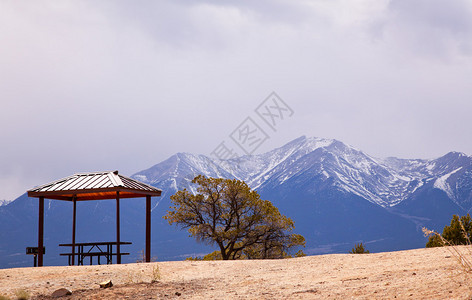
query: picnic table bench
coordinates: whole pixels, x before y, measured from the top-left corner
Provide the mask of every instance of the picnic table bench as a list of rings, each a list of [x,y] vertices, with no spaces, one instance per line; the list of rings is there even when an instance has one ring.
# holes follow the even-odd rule
[[[119,252],[121,253],[113,252],[113,246],[117,246],[119,244],[116,242],[85,242],[87,243],[63,244],[59,244],[59,246],[64,247],[73,247],[71,252],[64,253],[60,253],[61,256],[68,256],[68,264],[72,266],[72,258],[76,256],[77,258],[77,265],[83,265],[85,257],[90,257],[90,265],[92,265],[92,258],[97,256],[98,260],[98,264],[101,264],[100,258],[103,257],[106,259],[106,264],[112,264],[113,256],[129,255],[129,253]],[[120,242],[119,245],[127,245],[132,244],[131,242]]]

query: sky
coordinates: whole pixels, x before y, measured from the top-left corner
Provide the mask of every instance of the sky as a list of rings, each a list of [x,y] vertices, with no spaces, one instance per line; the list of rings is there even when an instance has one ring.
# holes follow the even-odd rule
[[[472,110],[472,2],[467,0],[293,0],[227,1],[223,0],[97,1],[30,1],[0,0],[0,199],[13,200],[30,188],[78,172],[116,170],[125,175],[131,175],[158,163],[179,152],[210,155],[222,143],[239,155],[245,151],[231,137],[250,121],[266,134],[252,154],[262,153],[282,145],[302,135],[338,139],[375,157],[436,158],[450,151],[460,151],[472,156],[472,127],[470,119]],[[259,109],[268,106],[273,91],[284,104],[275,126],[270,126]]]

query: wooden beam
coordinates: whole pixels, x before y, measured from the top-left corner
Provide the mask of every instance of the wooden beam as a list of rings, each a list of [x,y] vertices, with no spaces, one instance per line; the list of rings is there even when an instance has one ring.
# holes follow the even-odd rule
[[[73,195],[77,195],[79,202],[81,199],[81,194],[88,194],[107,193],[106,198],[102,199],[113,199],[116,192],[128,193],[133,194],[140,195],[143,197],[146,195],[157,196],[161,196],[162,191],[158,190],[154,191],[137,189],[124,187],[112,187],[110,188],[98,188],[88,189],[70,190],[66,190],[48,191],[42,192],[28,191],[28,197],[43,197],[51,199],[55,199],[55,197],[61,197],[56,200],[72,200]]]
[[[42,267],[43,265],[43,247],[44,227],[44,197],[39,197],[39,210],[38,231],[38,267]]]
[[[117,250],[117,264],[121,264],[120,245],[120,207],[119,203],[120,197],[120,193],[118,190],[116,193],[116,230]]]
[[[146,199],[146,252],[145,256],[146,262],[150,262],[151,260],[151,196],[147,194]]]
[[[73,199],[73,219],[72,238],[72,265],[75,265],[75,251],[76,233],[76,208],[77,200],[75,196]]]

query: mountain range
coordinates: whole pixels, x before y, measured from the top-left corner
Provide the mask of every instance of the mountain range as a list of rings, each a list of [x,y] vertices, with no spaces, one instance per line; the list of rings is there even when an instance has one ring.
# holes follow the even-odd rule
[[[199,173],[209,177],[234,178],[243,180],[252,188],[258,191],[262,198],[271,200],[280,211],[295,220],[296,232],[304,235],[307,241],[306,254],[313,254],[347,252],[358,242],[363,242],[371,252],[388,251],[424,247],[426,240],[421,231],[423,226],[440,231],[450,221],[452,214],[466,214],[472,207],[472,157],[454,151],[435,159],[376,158],[334,139],[308,138],[303,136],[269,152],[225,160],[216,160],[204,155],[178,153],[165,160],[130,177],[162,189],[162,196],[153,200],[152,224],[153,228],[153,251],[160,260],[175,260],[206,253],[215,249],[209,245],[198,244],[185,232],[170,226],[162,219],[170,205],[170,196],[178,190],[185,188],[195,193],[191,180]],[[24,255],[24,247],[34,245],[37,227],[37,201],[24,195],[10,203],[0,207],[0,267],[31,265],[31,260]],[[95,201],[78,205],[78,237],[84,240],[101,239],[105,236],[114,237],[114,201]],[[60,250],[56,245],[70,240],[70,231],[63,228],[71,228],[71,208],[69,203],[47,200],[45,232],[50,249],[45,257],[45,264],[65,264],[64,258],[58,255]],[[128,250],[136,255],[128,257],[129,261],[136,260],[139,250],[144,249],[144,200],[127,200],[122,205],[122,239],[134,241]]]

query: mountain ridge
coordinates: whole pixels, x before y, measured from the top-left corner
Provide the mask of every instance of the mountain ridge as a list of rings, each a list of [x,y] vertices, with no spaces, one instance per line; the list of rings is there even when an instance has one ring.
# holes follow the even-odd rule
[[[187,181],[186,185],[188,188],[192,175],[202,174],[206,176],[242,179],[253,189],[266,188],[279,184],[283,184],[292,177],[300,173],[305,173],[307,178],[318,177],[323,181],[329,179],[334,180],[333,185],[349,193],[353,193],[383,207],[393,207],[404,201],[425,184],[435,179],[435,188],[442,190],[454,201],[459,205],[463,202],[449,182],[452,175],[471,171],[472,158],[463,153],[453,151],[435,159],[402,159],[393,157],[383,158],[377,158],[369,155],[360,150],[334,139],[329,139],[301,136],[283,146],[258,155],[248,155],[228,160],[216,160],[204,155],[196,155],[188,153],[177,153],[160,164],[132,175],[136,179],[141,180],[149,184],[159,184],[159,178],[174,178],[173,187],[177,190],[178,174],[182,175],[182,168],[179,169],[179,163],[183,164],[187,170],[187,174],[183,179]],[[173,173],[163,171],[161,165],[173,160],[175,168]],[[159,173],[159,177],[152,175]]]

